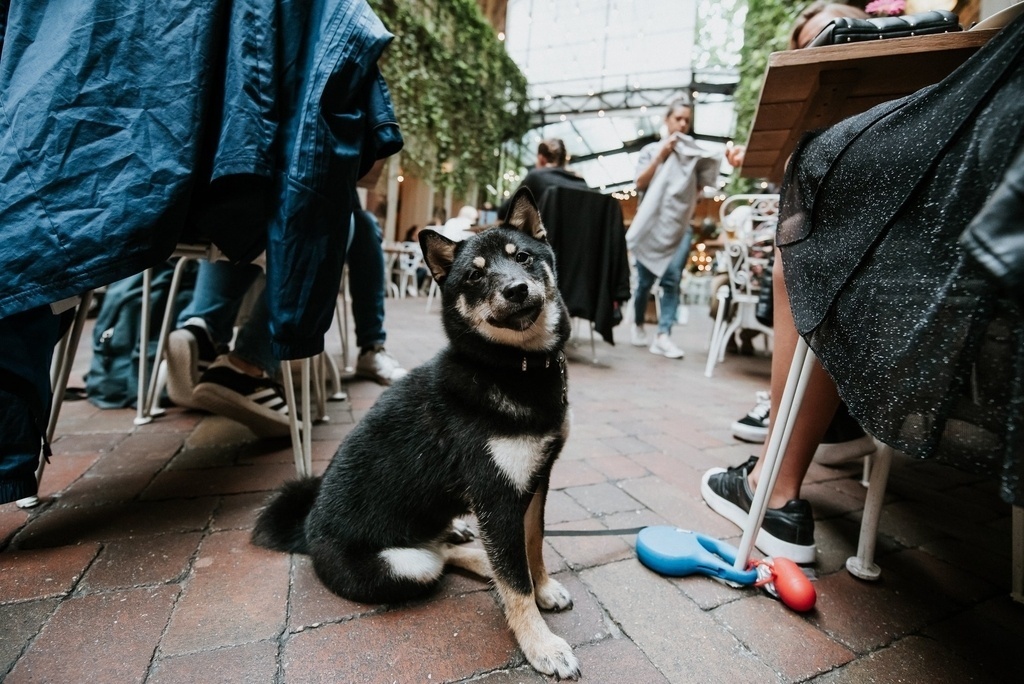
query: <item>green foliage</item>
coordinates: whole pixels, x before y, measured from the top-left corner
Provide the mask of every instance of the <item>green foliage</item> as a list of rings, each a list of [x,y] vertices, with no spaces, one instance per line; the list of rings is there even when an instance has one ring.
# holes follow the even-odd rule
[[[787,0],[749,0],[744,30],[744,43],[741,51],[740,80],[734,95],[737,118],[737,141],[743,145],[751,129],[770,53],[787,49],[790,30],[794,22],[808,2],[794,2]],[[754,191],[754,182],[734,174],[727,189],[730,194]]]
[[[511,59],[474,0],[368,0],[372,8],[395,38],[379,64],[389,87],[406,144],[401,156],[403,168],[442,187],[463,191],[475,182],[482,185],[496,178],[499,159],[496,152],[504,141],[521,138],[529,127],[525,76]]]

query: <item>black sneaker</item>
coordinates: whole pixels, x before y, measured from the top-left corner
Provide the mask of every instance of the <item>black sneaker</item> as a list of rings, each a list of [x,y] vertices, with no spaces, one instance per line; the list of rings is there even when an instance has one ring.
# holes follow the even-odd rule
[[[834,466],[875,453],[876,447],[874,440],[864,432],[857,421],[851,416],[845,403],[840,403],[814,456],[814,462],[825,466]]]
[[[756,443],[763,443],[767,438],[770,422],[770,394],[764,390],[756,393],[757,402],[754,408],[743,418],[733,423],[731,429],[733,436],[741,440]]]
[[[236,368],[227,356],[222,356],[202,375],[192,394],[192,401],[196,407],[240,422],[261,437],[282,437],[290,434],[290,424],[287,405],[281,386],[266,377],[253,377]]]
[[[184,408],[199,408],[193,404],[192,396],[193,391],[201,375],[207,370],[217,357],[217,351],[204,325],[189,322],[169,334],[167,345],[167,393],[173,403]]]
[[[787,558],[797,563],[812,563],[815,559],[814,527],[813,512],[808,501],[794,498],[778,509],[768,508],[755,541],[756,546],[768,556]],[[742,465],[726,469],[712,468],[703,475],[700,493],[710,508],[742,528],[746,522],[753,497],[746,477],[757,462],[757,457],[752,457]]]

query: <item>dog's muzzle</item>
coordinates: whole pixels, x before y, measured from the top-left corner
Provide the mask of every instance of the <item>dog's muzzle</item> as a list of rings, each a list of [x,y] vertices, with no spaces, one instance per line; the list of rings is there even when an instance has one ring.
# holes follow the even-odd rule
[[[487,320],[489,324],[506,329],[524,331],[530,328],[538,319],[543,309],[543,298],[535,294],[531,294],[528,284],[521,281],[507,286],[503,288],[500,297],[496,297]]]

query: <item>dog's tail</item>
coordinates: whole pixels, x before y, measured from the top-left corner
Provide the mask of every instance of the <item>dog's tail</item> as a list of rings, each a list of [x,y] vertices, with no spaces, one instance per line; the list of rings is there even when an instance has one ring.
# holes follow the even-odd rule
[[[296,553],[308,553],[305,531],[305,521],[313,505],[321,483],[321,478],[306,478],[286,483],[270,500],[258,517],[251,538],[252,544],[277,551]]]

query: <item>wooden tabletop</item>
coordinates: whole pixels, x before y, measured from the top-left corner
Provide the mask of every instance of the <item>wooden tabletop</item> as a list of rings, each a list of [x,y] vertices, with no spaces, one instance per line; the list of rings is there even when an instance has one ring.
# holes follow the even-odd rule
[[[999,30],[989,29],[835,45],[772,53],[741,170],[742,176],[781,182],[786,162],[803,133],[830,125],[882,103],[908,94],[941,80],[973,54]]]

